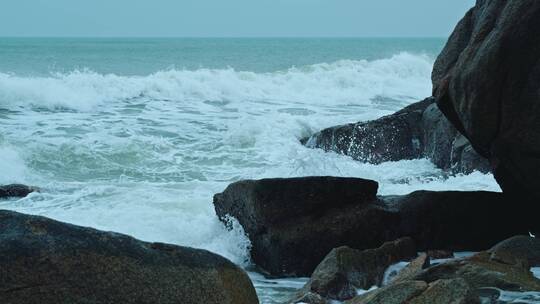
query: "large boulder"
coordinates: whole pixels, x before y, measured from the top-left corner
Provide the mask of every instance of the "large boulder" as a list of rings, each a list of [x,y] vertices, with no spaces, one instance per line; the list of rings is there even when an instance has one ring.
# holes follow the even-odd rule
[[[417,255],[416,248],[414,242],[411,238],[404,238],[391,242],[387,242],[378,248],[361,251],[345,247],[340,247],[331,251],[317,267],[306,286],[300,292],[298,298],[302,299],[307,295],[314,293],[319,295],[326,299],[341,300],[345,300],[353,298],[356,294],[356,289],[362,289],[366,290],[374,286],[381,286],[386,269],[391,265],[400,261],[409,260]]]
[[[469,173],[475,170],[488,173],[491,169],[487,160],[477,154],[468,142],[444,116],[435,103],[433,98],[429,98],[413,104],[393,114],[371,121],[354,123],[325,129],[301,141],[309,148],[318,148],[350,156],[356,160],[377,164],[382,162],[409,159],[428,158],[439,168],[457,173]]]
[[[303,178],[250,180],[233,183],[223,192],[214,196],[214,205],[218,216],[223,219],[230,215],[240,222],[251,241],[253,247],[251,253],[253,261],[263,270],[272,275],[283,276],[309,276],[315,268],[332,249],[347,244],[354,246],[357,242],[349,243],[358,234],[362,235],[361,239],[368,248],[373,248],[381,245],[380,240],[385,238],[389,227],[384,227],[383,223],[391,223],[393,215],[374,205],[378,186],[377,182],[356,178],[307,177]],[[370,218],[384,220],[380,223],[370,220]],[[365,217],[364,221],[357,220]]]
[[[39,189],[35,187],[32,187],[20,184],[10,184],[12,185],[8,185],[0,186],[0,199],[6,198],[10,198],[19,197],[17,198],[25,197],[31,193],[34,192],[39,191]]]
[[[42,217],[25,215],[9,211],[0,211],[0,297],[2,303],[18,304],[31,303],[166,303],[213,303],[250,304],[259,303],[255,291],[246,273],[228,260],[207,251],[165,244],[143,242],[128,236],[70,225]]]
[[[535,203],[540,197],[540,93],[539,87],[540,79],[540,2],[535,0],[478,0],[475,7],[471,9],[459,23],[435,63],[432,78],[434,88],[433,93],[441,110],[459,131],[469,139],[476,151],[491,161],[497,180],[505,192],[531,199]]]
[[[360,179],[319,177],[307,177],[288,179],[268,179],[256,181],[243,181],[229,185],[224,192],[213,197],[217,215],[224,220],[229,216],[236,218],[245,230],[253,246],[251,254],[256,265],[272,276],[310,276],[315,268],[332,249],[345,246],[360,250],[379,247],[385,242],[408,236],[413,237],[419,250],[440,249],[473,251],[486,250],[500,241],[515,235],[528,233],[528,228],[523,222],[511,220],[524,216],[520,208],[508,208],[508,199],[502,193],[480,192],[441,192],[419,191],[403,196],[376,197],[377,182]]]

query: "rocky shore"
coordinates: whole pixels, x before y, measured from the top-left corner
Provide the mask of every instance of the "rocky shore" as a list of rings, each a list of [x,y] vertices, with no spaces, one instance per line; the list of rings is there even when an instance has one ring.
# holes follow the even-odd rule
[[[245,272],[228,260],[208,251],[160,243],[146,243],[124,235],[71,225],[38,216],[31,216],[9,211],[0,211],[0,298],[2,303],[43,303],[194,303],[209,303],[252,304],[258,301],[253,285]]]
[[[270,277],[310,276],[308,283],[290,299],[290,303],[324,304],[339,301],[352,304],[397,303],[440,303],[445,304],[498,303],[501,291],[540,291],[540,280],[531,274],[531,267],[540,267],[540,241],[528,234],[540,230],[538,218],[540,189],[540,0],[477,0],[476,4],[459,23],[436,62],[433,71],[433,96],[380,119],[327,128],[301,141],[308,147],[345,154],[359,161],[374,163],[426,157],[448,173],[493,172],[503,192],[418,191],[402,196],[378,196],[378,182],[365,179],[322,176],[238,181],[214,196],[213,202],[217,216],[226,224],[231,215],[241,224],[252,244],[251,257],[258,270]],[[244,304],[259,303],[254,288],[244,271],[226,259],[207,251],[166,244],[144,242],[125,235],[76,226],[41,217],[0,210],[0,303],[78,303],[203,303]],[[39,189],[22,185],[0,186],[0,198],[23,197]],[[453,258],[453,251],[475,251],[471,257]],[[407,265],[392,272],[393,266]]]

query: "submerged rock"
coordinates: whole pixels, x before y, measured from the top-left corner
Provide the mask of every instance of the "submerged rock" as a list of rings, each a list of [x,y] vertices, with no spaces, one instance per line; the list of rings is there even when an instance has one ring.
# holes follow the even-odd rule
[[[75,226],[37,216],[33,216],[7,211],[0,211],[0,297],[2,303],[22,304],[27,303],[176,303],[213,303],[248,304],[259,303],[254,288],[245,272],[226,259],[208,251],[165,244],[143,242],[124,235]]]
[[[486,250],[498,242],[515,235],[527,233],[527,226],[520,221],[508,220],[523,217],[523,211],[518,208],[510,208],[506,196],[500,193],[482,192],[459,192],[451,191],[441,192],[419,191],[403,196],[376,197],[377,182],[360,179],[319,177],[288,179],[268,179],[256,181],[243,181],[229,185],[224,192],[213,197],[217,215],[224,220],[228,215],[236,218],[243,227],[252,243],[252,257],[257,266],[272,276],[310,276],[315,268],[332,249],[343,246],[347,246],[360,250],[379,247],[385,242],[408,236],[414,239],[419,250],[444,248],[449,250],[474,251]]]
[[[413,104],[393,114],[372,121],[355,123],[325,129],[307,139],[302,140],[307,147],[318,148],[350,156],[357,160],[378,164],[382,162],[408,159],[429,158],[439,168],[461,173],[469,173],[475,170],[486,172],[490,171],[489,163],[475,152],[465,137],[461,136],[456,129],[444,116],[435,103],[433,98],[429,98]]]
[[[532,199],[529,208],[536,204],[540,196],[540,106],[540,91],[538,87],[540,80],[540,63],[538,59],[540,51],[540,2],[533,0],[517,0],[513,1],[501,0],[478,0],[475,7],[469,11],[459,23],[435,63],[432,76],[435,98],[441,110],[452,123],[472,144],[479,153],[489,159],[494,168],[495,177],[505,192],[515,196]],[[535,215],[530,218],[531,222],[537,220]]]
[[[0,186],[0,199],[4,198],[19,197],[25,197],[31,193],[34,192],[39,191],[39,189],[35,187],[32,187],[20,184],[10,184],[12,185],[8,185]]]
[[[415,257],[417,253],[414,241],[410,238],[405,238],[386,243],[378,248],[361,251],[345,247],[340,247],[332,250],[318,266],[313,273],[310,280],[300,292],[301,295],[316,293],[326,299],[345,300],[353,298],[356,294],[356,289],[362,289],[366,290],[374,286],[381,286],[385,271],[390,265],[403,260],[409,260]],[[298,298],[302,298],[305,296],[299,296]]]

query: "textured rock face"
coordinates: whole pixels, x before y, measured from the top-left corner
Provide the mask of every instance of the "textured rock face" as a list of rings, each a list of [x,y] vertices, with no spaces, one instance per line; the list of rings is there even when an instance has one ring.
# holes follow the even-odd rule
[[[487,160],[477,154],[465,138],[458,133],[451,123],[447,120],[431,98],[419,102],[411,105],[391,115],[376,120],[345,125],[326,129],[302,141],[309,147],[322,149],[350,156],[357,160],[378,164],[382,162],[408,159],[429,158],[437,166],[442,169],[458,173],[469,173],[475,170],[488,173],[491,169]]]
[[[0,186],[0,199],[4,198],[19,197],[25,197],[31,193],[39,190],[37,188],[19,184],[14,184],[10,185]]]
[[[377,164],[383,162],[418,158],[422,150],[422,138],[420,137],[419,122],[425,109],[432,101],[426,100],[407,107],[396,113],[373,121],[350,124],[326,129],[313,136],[307,141],[306,146],[314,148],[321,148],[327,151],[332,151],[350,156],[357,160],[364,161]]]
[[[254,262],[264,270],[273,275],[284,276],[309,276],[322,259],[334,248],[344,245],[358,233],[363,236],[366,246],[375,247],[380,245],[379,241],[384,238],[388,229],[368,218],[384,219],[383,222],[390,223],[393,215],[387,213],[370,203],[376,200],[378,185],[375,181],[351,178],[315,177],[280,179],[266,179],[255,181],[242,181],[229,185],[225,191],[214,196],[214,204],[217,215],[221,218],[231,215],[239,221],[251,240],[253,247],[251,254]],[[364,217],[368,219],[364,222],[356,220]],[[379,228],[370,231],[370,226]]]
[[[494,168],[496,177],[505,192],[540,199],[540,92],[539,88],[540,78],[540,2],[535,0],[478,0],[475,7],[469,11],[457,26],[435,64],[432,76],[435,97],[440,108],[459,131],[465,135],[480,154],[489,159]]]
[[[503,290],[512,291],[540,291],[540,280],[534,277],[527,266],[521,265],[510,265],[491,258],[489,252],[482,252],[469,258],[448,262],[431,267],[414,277],[414,280],[419,280],[431,283],[441,279],[452,279],[459,278],[463,279],[474,289],[486,287],[495,287]]]
[[[423,254],[399,272],[397,276],[386,286],[356,297],[346,304],[390,303],[429,304],[433,303],[442,304],[446,303],[457,304],[501,303],[505,300],[499,298],[501,294],[499,290],[514,291],[540,291],[540,280],[534,277],[526,263],[508,263],[508,261],[515,261],[523,258],[536,256],[540,250],[531,243],[531,239],[523,236],[517,236],[501,242],[488,251],[481,252],[471,257],[447,261],[433,266],[426,265],[427,255]],[[505,252],[503,261],[493,254]]]
[[[353,298],[356,294],[356,289],[362,289],[366,290],[374,286],[381,286],[385,271],[390,265],[403,260],[409,260],[415,257],[417,253],[414,241],[410,238],[404,238],[395,241],[386,243],[378,248],[361,251],[345,247],[340,247],[332,250],[318,266],[315,270],[310,280],[299,294],[308,294],[315,293],[327,299],[340,300],[345,300]]]
[[[516,236],[499,243],[489,250],[492,259],[511,262],[507,260],[509,256],[515,259],[520,259],[526,262],[531,267],[540,267],[540,239],[534,238],[527,236]]]
[[[407,303],[414,304],[430,304],[434,303],[443,304],[480,304],[480,300],[475,294],[473,289],[468,285],[466,281],[460,278],[455,278],[457,279],[439,280],[434,282],[419,296],[412,299]]]
[[[247,304],[258,303],[254,288],[244,272],[226,259],[206,251],[158,243],[147,243],[123,235],[75,226],[36,216],[30,216],[8,211],[0,211],[0,297],[2,303],[18,304],[27,303],[184,303],[214,303]]]
[[[373,291],[357,297],[349,301],[346,301],[345,304],[399,304],[408,303],[408,301],[419,295],[427,289],[428,285],[422,281],[408,281],[406,282],[402,282],[387,286]]]
[[[486,192],[440,192],[418,191],[405,196],[376,197],[377,182],[359,179],[316,177],[289,179],[271,179],[256,181],[246,181],[232,184],[222,193],[213,198],[217,215],[223,219],[229,215],[237,219],[247,233],[253,245],[251,254],[255,264],[268,273],[275,276],[310,276],[315,268],[333,248],[345,246],[360,250],[379,247],[385,242],[408,236],[414,239],[419,250],[440,249],[472,251],[485,250],[502,240],[515,235],[528,233],[528,227],[522,222],[508,219],[524,217],[520,208],[508,208],[508,202],[503,194]]]

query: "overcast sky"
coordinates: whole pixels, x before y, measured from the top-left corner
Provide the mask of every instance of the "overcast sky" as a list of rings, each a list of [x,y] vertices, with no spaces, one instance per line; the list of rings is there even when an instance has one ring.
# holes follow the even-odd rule
[[[266,37],[270,36],[279,37],[287,36],[300,37],[306,36],[329,37],[446,37],[466,11],[474,5],[475,0],[0,0],[0,36],[129,36],[150,37],[155,36],[196,37]]]

